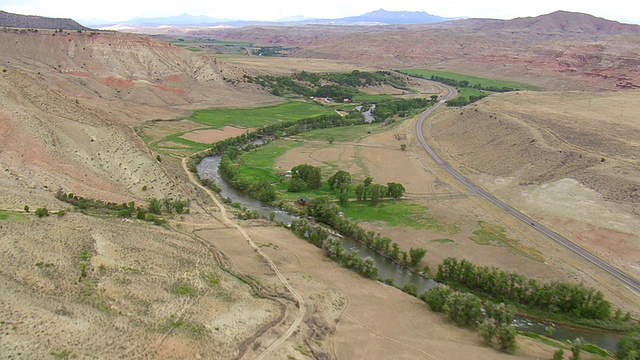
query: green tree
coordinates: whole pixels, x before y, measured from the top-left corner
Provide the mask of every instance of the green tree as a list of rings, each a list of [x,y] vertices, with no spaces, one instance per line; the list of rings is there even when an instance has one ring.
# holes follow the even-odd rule
[[[392,198],[398,199],[402,197],[405,191],[405,189],[403,185],[399,183],[392,182],[388,182],[390,183],[387,183],[387,195]]]
[[[339,204],[342,206],[347,206],[349,203],[349,189],[348,185],[344,185],[342,189],[341,187],[340,193],[338,194]]]
[[[47,208],[45,207],[41,208],[37,208],[34,213],[39,217],[41,218],[47,216],[49,216],[49,212]]]
[[[400,146],[402,151],[405,151],[407,146],[406,144],[401,144]]]
[[[482,338],[485,345],[491,346],[493,339],[497,334],[497,328],[495,320],[491,318],[487,318],[479,325],[478,330],[479,333]]]
[[[29,206],[27,205],[24,206],[24,211],[28,213],[29,211]]]
[[[149,212],[157,215],[161,213],[161,211],[162,205],[160,200],[156,198],[151,198],[149,201],[148,208]]]
[[[424,257],[427,251],[425,249],[419,248],[412,248],[409,250],[410,260],[410,265],[412,268],[416,268]]]
[[[509,353],[513,353],[517,349],[516,334],[516,330],[510,325],[502,325],[498,327],[497,334],[498,343],[501,350]]]
[[[475,326],[482,316],[482,308],[481,299],[475,295],[469,293],[453,292],[444,306],[445,313],[457,324],[464,326]]]
[[[364,186],[365,185],[359,184],[355,187],[355,191],[356,199],[359,201],[365,200],[364,194],[365,196],[365,190]]]
[[[640,333],[634,333],[627,336],[620,340],[617,346],[616,359],[621,360],[640,360]]]
[[[292,173],[296,176],[304,181],[310,189],[318,189],[322,187],[321,181],[322,181],[321,168],[310,165],[305,164],[303,165],[299,165],[292,168]]]
[[[274,187],[268,184],[262,184],[259,191],[258,196],[259,200],[262,202],[269,203],[275,201],[277,197],[276,191],[275,191]]]
[[[403,291],[413,296],[417,296],[417,294],[418,288],[416,284],[412,283],[408,283],[403,286],[402,291]]]
[[[294,193],[302,191],[306,188],[306,184],[302,179],[298,178],[292,178],[289,183],[288,189],[287,190],[288,192],[292,192]]]
[[[382,190],[383,190],[381,185],[379,184],[372,184],[370,187],[370,191],[371,205],[373,206],[377,206],[380,202],[383,196]]]
[[[366,187],[367,187],[371,185],[373,180],[372,177],[368,177],[366,178],[365,179],[363,183],[365,188]]]
[[[451,295],[454,292],[448,286],[442,285],[438,285],[431,288],[421,295],[421,299],[429,305],[430,309],[436,312],[445,312],[445,304],[447,304]]]
[[[341,170],[339,170],[333,175],[328,179],[328,182],[330,190],[333,190],[335,186],[336,188],[340,189],[342,186],[351,184],[351,176],[348,172]]]
[[[339,211],[338,207],[333,203],[332,204],[326,196],[322,196],[312,200],[310,205],[307,209],[311,214],[314,217],[319,221],[324,222],[329,224],[333,224],[337,215]]]
[[[555,353],[554,351],[553,360],[564,360],[564,350],[562,349],[558,349]]]

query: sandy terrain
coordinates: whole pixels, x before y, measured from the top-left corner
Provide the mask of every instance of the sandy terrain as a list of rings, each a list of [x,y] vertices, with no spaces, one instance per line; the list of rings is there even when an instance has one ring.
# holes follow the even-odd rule
[[[230,126],[226,126],[221,129],[214,129],[198,130],[187,133],[182,136],[185,139],[201,143],[213,143],[232,137],[240,136],[244,133],[252,131],[256,129],[248,128],[241,128]]]

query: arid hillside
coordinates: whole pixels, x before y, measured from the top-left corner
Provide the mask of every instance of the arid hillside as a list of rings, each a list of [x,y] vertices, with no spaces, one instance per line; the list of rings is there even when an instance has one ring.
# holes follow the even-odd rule
[[[640,276],[640,232],[639,183],[640,123],[637,119],[639,91],[593,93],[577,92],[519,92],[495,95],[461,109],[451,109],[436,116],[427,130],[439,152],[466,174],[494,194],[549,225],[555,230],[635,276]]]
[[[623,24],[583,14],[564,12],[556,12],[533,18],[520,18],[506,21],[502,20],[471,19],[424,25],[377,27],[344,27],[340,28],[324,26],[282,27],[248,27],[237,29],[173,29],[181,35],[207,36],[218,39],[250,41],[257,46],[291,46],[291,55],[296,57],[347,60],[371,66],[376,65],[385,68],[431,68],[501,79],[517,80],[534,84],[550,89],[624,89],[640,87],[640,49],[636,40],[640,30],[640,26]]]
[[[0,27],[15,28],[41,29],[70,30],[85,30],[88,29],[71,19],[50,18],[46,17],[15,14],[6,12],[0,10]]]
[[[131,126],[156,118],[170,118],[187,114],[187,109],[217,106],[242,106],[263,102],[274,102],[274,98],[259,90],[231,84],[244,73],[236,67],[143,37],[113,33],[105,33],[3,30],[0,34],[0,92],[0,126],[3,130],[0,142],[3,173],[7,187],[2,196],[11,207],[22,208],[21,192],[50,194],[60,188],[82,195],[90,195],[107,200],[122,201],[130,197],[143,198],[177,196],[178,189],[156,160],[134,134]]]

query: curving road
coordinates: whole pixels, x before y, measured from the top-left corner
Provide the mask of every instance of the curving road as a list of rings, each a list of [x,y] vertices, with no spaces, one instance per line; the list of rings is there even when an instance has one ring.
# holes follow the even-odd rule
[[[415,130],[420,146],[442,167],[457,180],[463,184],[471,191],[482,197],[504,211],[553,240],[605,271],[620,281],[626,286],[637,293],[640,293],[640,281],[567,239],[551,230],[533,219],[493,196],[469,180],[453,168],[438,155],[435,152],[428,143],[423,134],[423,124],[426,118],[430,115],[449,99],[454,94],[454,90],[450,86],[444,85],[450,92],[441,100],[428,110],[421,114],[415,126]]]

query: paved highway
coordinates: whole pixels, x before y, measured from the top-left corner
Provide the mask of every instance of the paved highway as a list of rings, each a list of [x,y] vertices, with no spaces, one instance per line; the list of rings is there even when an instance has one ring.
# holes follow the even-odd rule
[[[496,198],[466,178],[442,159],[431,147],[426,140],[423,133],[423,124],[426,118],[436,110],[455,93],[451,87],[445,85],[450,92],[441,100],[428,110],[421,114],[415,126],[415,130],[420,146],[441,166],[456,179],[463,184],[470,190],[521,221],[580,256],[586,260],[602,269],[622,282],[626,286],[637,293],[640,293],[640,281],[591,253],[562,236],[558,234],[507,204]]]

